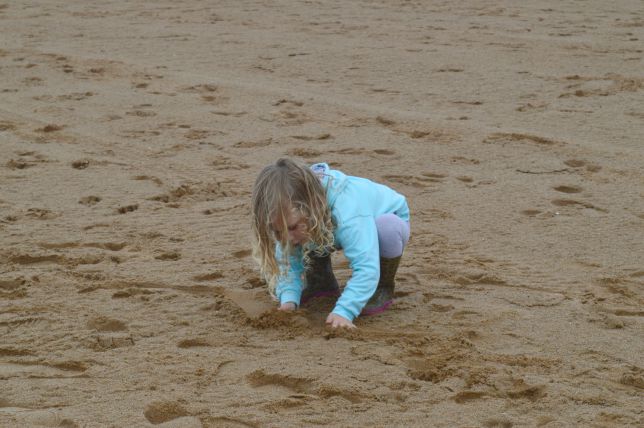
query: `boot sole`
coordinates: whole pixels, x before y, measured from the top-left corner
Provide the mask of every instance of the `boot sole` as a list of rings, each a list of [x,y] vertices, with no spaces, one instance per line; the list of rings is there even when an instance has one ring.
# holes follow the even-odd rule
[[[387,301],[382,305],[376,308],[364,309],[361,313],[362,316],[370,316],[382,313],[382,312],[386,311],[393,302],[393,300],[388,300],[390,301]]]

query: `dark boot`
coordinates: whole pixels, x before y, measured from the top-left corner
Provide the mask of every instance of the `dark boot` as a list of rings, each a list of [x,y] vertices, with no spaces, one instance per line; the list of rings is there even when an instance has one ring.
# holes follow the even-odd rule
[[[310,264],[305,271],[305,287],[302,292],[301,301],[302,305],[314,298],[332,296],[336,297],[340,295],[340,290],[336,279],[332,269],[331,260],[331,255],[318,256],[313,253],[309,253]]]
[[[395,286],[395,277],[401,258],[401,256],[394,258],[380,258],[380,278],[375,292],[362,311],[361,315],[365,316],[377,314],[386,310],[393,302],[393,298]]]

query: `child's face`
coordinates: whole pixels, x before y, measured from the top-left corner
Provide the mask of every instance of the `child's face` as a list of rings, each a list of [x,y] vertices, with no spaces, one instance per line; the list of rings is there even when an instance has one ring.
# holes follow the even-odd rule
[[[292,209],[288,211],[287,218],[287,228],[288,242],[293,246],[301,245],[307,242],[309,238],[308,231],[308,223],[306,217],[302,215],[299,211]],[[274,220],[272,226],[277,236],[281,238],[283,231],[281,222]]]

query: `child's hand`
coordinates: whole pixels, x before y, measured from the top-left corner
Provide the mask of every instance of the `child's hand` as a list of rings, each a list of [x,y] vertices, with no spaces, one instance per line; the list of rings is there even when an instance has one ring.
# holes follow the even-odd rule
[[[351,321],[339,315],[330,312],[326,320],[326,324],[330,325],[333,329],[334,328],[340,327],[345,328],[355,329],[356,327]]]
[[[283,311],[293,311],[297,308],[294,302],[287,302],[279,306],[278,310]]]

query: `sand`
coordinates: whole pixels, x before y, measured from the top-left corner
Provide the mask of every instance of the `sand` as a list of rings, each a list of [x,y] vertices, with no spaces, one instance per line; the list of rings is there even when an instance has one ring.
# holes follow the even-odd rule
[[[0,12],[0,426],[101,427],[151,426],[182,427],[416,426],[471,427],[644,426],[644,4],[640,1],[199,1],[3,1]],[[327,331],[323,322],[334,301],[320,300],[292,315],[277,314],[250,254],[249,198],[257,171],[282,155],[308,162],[325,161],[335,168],[387,184],[407,196],[412,212],[412,238],[400,266],[395,305],[383,315],[357,320],[357,332]],[[342,285],[351,274],[345,259],[338,253],[333,260]]]

